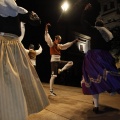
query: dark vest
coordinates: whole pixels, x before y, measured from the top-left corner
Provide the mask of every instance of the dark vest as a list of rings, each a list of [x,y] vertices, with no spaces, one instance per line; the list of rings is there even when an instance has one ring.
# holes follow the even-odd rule
[[[28,54],[30,58],[31,59],[35,60],[36,58],[36,51],[34,50],[29,50],[29,53]]]
[[[61,54],[60,50],[61,51],[57,46],[58,45],[54,43],[53,47],[50,47],[50,55],[60,55]]]

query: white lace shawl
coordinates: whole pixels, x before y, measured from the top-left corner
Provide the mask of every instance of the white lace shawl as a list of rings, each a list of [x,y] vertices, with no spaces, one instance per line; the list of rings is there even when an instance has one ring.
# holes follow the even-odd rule
[[[4,17],[6,17],[10,16],[14,17],[18,15],[18,13],[24,14],[28,12],[27,10],[22,7],[18,6],[17,5],[15,1],[16,0],[0,0],[0,15]]]
[[[113,36],[113,35],[107,28],[103,27],[101,27],[95,26],[98,31],[99,29],[99,31],[107,43],[108,42],[111,40],[112,40]]]

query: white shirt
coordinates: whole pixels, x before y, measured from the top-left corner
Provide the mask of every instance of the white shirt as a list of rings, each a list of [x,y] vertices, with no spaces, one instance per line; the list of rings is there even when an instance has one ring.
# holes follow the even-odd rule
[[[45,34],[44,38],[45,36],[45,40],[50,48],[51,47],[54,45],[53,41],[50,36],[48,32],[49,31],[45,31]],[[72,42],[68,42],[64,44],[57,44],[58,48],[61,50],[65,50],[73,45],[73,40]],[[60,61],[60,57],[62,56],[58,55],[51,55],[51,61]]]
[[[35,50],[36,54],[36,56],[42,53],[42,47],[40,46],[38,50]],[[30,59],[33,65],[36,66],[36,60]],[[24,50],[27,52],[28,55],[30,48],[29,50],[27,49]]]

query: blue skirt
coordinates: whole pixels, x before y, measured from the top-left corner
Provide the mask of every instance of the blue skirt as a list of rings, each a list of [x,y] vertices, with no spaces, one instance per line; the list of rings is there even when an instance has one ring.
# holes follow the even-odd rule
[[[115,65],[115,60],[112,56],[108,51],[100,50],[89,50],[85,56],[83,63],[83,70],[82,68],[83,74],[83,79],[81,83],[83,92],[84,94],[91,95],[98,94],[106,91],[110,93],[112,92],[116,92],[120,94],[120,74],[119,74],[117,69]]]

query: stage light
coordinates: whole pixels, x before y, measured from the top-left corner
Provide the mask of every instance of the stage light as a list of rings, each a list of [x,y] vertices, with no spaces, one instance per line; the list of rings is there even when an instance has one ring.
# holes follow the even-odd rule
[[[62,5],[61,7],[63,11],[67,11],[69,7],[69,5],[67,1],[65,1]]]

